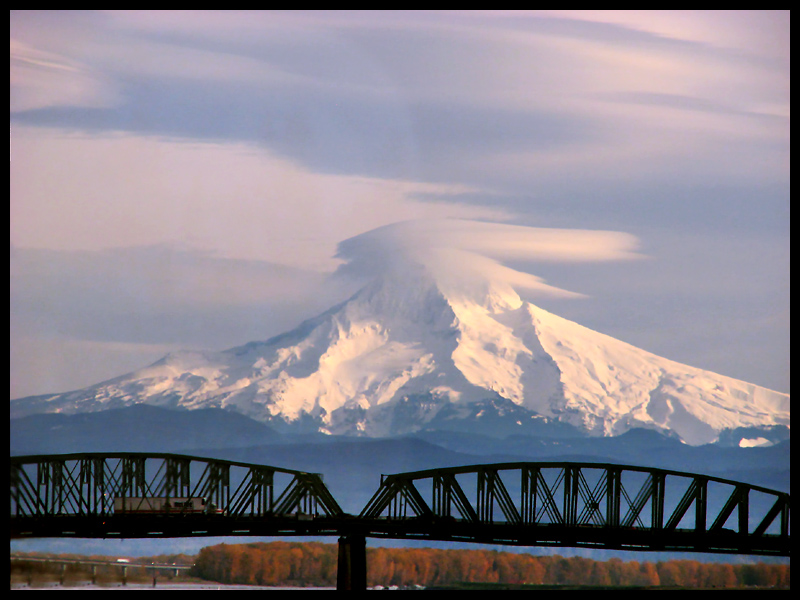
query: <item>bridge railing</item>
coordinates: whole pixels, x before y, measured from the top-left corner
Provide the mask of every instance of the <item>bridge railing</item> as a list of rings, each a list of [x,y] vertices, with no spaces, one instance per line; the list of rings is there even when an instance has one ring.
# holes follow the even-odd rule
[[[644,545],[652,549],[683,544],[687,550],[702,549],[710,544],[724,552],[755,549],[766,554],[788,554],[790,513],[789,494],[715,477],[666,470],[610,464],[558,463],[510,463],[439,469],[383,476],[380,487],[361,513],[360,518],[398,524],[396,531],[415,535],[414,523],[424,523],[438,532],[439,537],[451,539],[458,535],[473,538],[484,535],[494,541],[521,544],[545,542],[546,532],[558,530],[558,543],[578,537],[588,546]]]
[[[161,509],[150,499],[169,500],[203,499],[208,512],[231,517],[284,516],[303,514],[322,516],[339,516],[342,510],[327,489],[319,475],[275,467],[172,454],[118,453],[87,453],[55,456],[19,456],[10,458],[11,496],[11,518],[66,516],[103,517],[113,516],[121,500],[146,498],[156,513]],[[199,505],[184,501],[182,507],[169,513],[174,516],[189,515]]]

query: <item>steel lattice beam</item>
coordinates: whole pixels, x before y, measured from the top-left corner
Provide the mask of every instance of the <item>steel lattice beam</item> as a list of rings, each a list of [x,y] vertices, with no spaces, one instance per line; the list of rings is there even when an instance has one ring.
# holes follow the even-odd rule
[[[112,454],[92,454],[11,457],[11,535],[37,535],[42,532],[62,532],[89,537],[112,535],[190,534],[202,531],[203,522],[224,532],[227,523],[231,526],[265,528],[273,521],[297,519],[299,514],[325,518],[340,517],[343,512],[322,482],[320,475],[266,466],[171,454],[124,453]],[[116,512],[115,502],[134,511],[143,506],[168,505],[177,498],[179,502],[171,511]],[[186,500],[199,499],[210,508],[202,515]],[[287,483],[276,487],[277,477],[282,477]]]
[[[543,545],[610,548],[637,550],[669,550],[790,556],[790,494],[710,476],[634,466],[585,463],[510,463],[449,468],[388,475],[358,517],[345,515],[318,475],[266,466],[179,455],[134,453],[96,454],[14,457],[10,460],[11,536],[54,537],[127,537],[207,535],[331,535],[466,541],[530,546]],[[117,511],[114,499],[147,504],[155,497],[179,500],[176,511],[145,517]],[[187,509],[186,498],[206,498],[219,512],[198,514]]]
[[[360,516],[372,520],[375,536],[382,529],[392,532],[386,536],[482,541],[526,545],[570,545],[648,550],[674,549],[697,551],[789,555],[789,495],[757,486],[702,475],[631,466],[587,463],[507,463],[429,470],[387,476]],[[756,492],[773,503],[756,527],[751,529],[751,495]],[[430,501],[408,490],[425,489],[424,480],[432,481]],[[475,489],[466,488],[460,480],[471,476],[476,480]],[[721,488],[722,497],[711,500],[710,485]],[[738,514],[733,526],[728,525],[728,519],[738,507]],[[509,483],[519,481],[512,494]],[[777,527],[778,532],[767,534],[768,529]],[[404,511],[396,510],[398,503],[403,505]]]

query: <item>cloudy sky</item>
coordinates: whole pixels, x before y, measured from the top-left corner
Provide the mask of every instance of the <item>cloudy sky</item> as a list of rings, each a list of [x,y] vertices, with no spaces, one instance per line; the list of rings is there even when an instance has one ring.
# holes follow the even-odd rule
[[[531,294],[530,299],[555,313],[671,359],[789,393],[789,13],[752,11],[422,12],[10,12],[10,155],[11,397],[76,389],[145,366],[175,348],[221,349],[278,334],[346,297],[354,282],[330,277],[355,243],[339,243],[382,227],[361,240],[406,230],[396,222],[462,223],[448,238],[569,294]],[[547,244],[549,228],[577,244],[595,239],[588,253],[599,260],[577,260]],[[503,252],[517,238],[538,251]]]

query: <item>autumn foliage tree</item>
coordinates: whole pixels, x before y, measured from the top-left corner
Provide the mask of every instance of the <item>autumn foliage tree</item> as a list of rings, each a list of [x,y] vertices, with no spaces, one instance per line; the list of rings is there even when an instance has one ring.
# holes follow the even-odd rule
[[[490,550],[410,548],[377,548],[367,548],[367,569],[368,585],[400,586],[417,585],[432,586],[466,582],[484,582],[504,584],[615,586],[652,586],[694,588],[727,588],[749,586],[789,588],[789,565],[752,564],[740,565],[707,563],[689,560],[653,562],[623,561],[617,558],[601,561],[580,557],[543,556]],[[311,542],[273,542],[236,545],[224,544],[203,548],[196,558],[192,574],[196,576],[224,583],[277,586],[336,586],[338,547],[334,544]]]

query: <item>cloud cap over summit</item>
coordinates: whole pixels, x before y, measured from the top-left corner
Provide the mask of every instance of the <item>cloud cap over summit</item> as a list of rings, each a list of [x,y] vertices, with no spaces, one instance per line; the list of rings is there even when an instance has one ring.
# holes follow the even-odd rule
[[[531,291],[537,296],[578,297],[582,294],[551,286],[535,275],[506,265],[510,261],[530,263],[586,263],[637,259],[643,256],[638,253],[639,241],[635,236],[623,232],[544,228],[462,219],[409,220],[379,228],[340,242],[336,256],[346,262],[338,269],[338,274],[368,278],[377,277],[412,264],[422,266],[442,285],[465,287],[484,284],[506,285]]]

